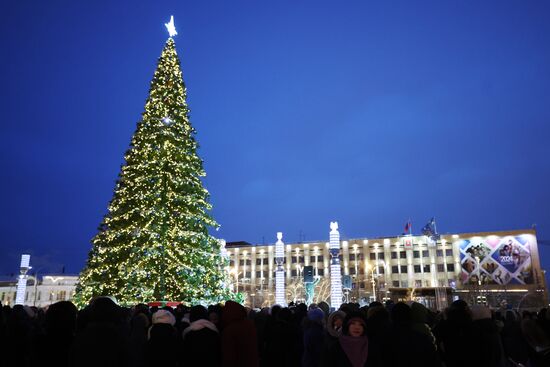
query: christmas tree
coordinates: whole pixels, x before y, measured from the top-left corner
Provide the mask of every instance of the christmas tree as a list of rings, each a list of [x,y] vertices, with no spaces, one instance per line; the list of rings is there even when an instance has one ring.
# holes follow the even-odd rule
[[[201,179],[205,174],[202,161],[197,154],[198,144],[194,137],[196,133],[189,120],[189,111],[186,101],[186,91],[173,37],[176,33],[172,19],[167,26],[170,36],[165,45],[154,74],[144,112],[125,155],[125,163],[121,169],[113,197],[97,234],[92,240],[92,246],[86,266],[81,273],[75,296],[75,302],[82,306],[95,296],[107,295],[113,296],[123,305],[152,301],[215,302],[231,296],[225,286],[227,282],[225,268],[227,260],[221,256],[220,242],[207,231],[218,226],[210,214],[209,192],[204,188]]]

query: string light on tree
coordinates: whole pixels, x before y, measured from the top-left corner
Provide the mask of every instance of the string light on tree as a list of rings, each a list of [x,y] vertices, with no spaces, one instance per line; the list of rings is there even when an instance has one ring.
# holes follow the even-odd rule
[[[142,117],[131,140],[108,210],[93,241],[86,266],[80,275],[75,301],[81,307],[94,297],[104,295],[114,296],[121,304],[128,305],[150,301],[217,302],[234,296],[228,289],[225,271],[228,262],[227,257],[220,256],[222,248],[221,243],[209,233],[209,229],[217,228],[218,224],[209,214],[212,207],[209,201],[209,194],[201,181],[205,174],[202,161],[197,154],[198,145],[195,139],[196,132],[190,122],[186,90],[173,36],[177,34],[172,16],[166,26],[170,36],[166,42],[156,68]]]

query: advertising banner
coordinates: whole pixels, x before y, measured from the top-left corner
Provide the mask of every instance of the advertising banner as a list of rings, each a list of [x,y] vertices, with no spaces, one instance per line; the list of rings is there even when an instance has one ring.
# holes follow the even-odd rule
[[[511,284],[533,284],[533,279],[531,257],[531,246],[535,246],[535,236],[526,233],[525,235],[501,237],[497,236],[477,237],[461,240],[459,242],[461,269],[460,281],[464,284],[478,284],[479,279],[484,284],[498,284],[502,285]]]

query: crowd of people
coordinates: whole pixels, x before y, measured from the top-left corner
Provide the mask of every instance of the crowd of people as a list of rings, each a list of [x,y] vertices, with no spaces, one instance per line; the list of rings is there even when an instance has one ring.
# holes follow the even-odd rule
[[[252,310],[230,300],[223,305],[202,306],[152,307],[142,304],[129,308],[120,307],[111,297],[98,297],[80,311],[69,301],[56,302],[45,309],[18,305],[0,307],[0,366],[103,366],[143,367],[148,366],[221,366],[225,367],[342,366],[358,367],[369,366],[435,366],[448,367],[479,366],[519,366],[550,367],[550,312],[545,308],[536,313],[507,310],[493,310],[481,305],[469,306],[465,301],[455,301],[443,312],[434,312],[418,303],[374,302],[364,307],[351,303],[342,305],[339,310],[331,311],[326,303],[306,305],[300,304]]]

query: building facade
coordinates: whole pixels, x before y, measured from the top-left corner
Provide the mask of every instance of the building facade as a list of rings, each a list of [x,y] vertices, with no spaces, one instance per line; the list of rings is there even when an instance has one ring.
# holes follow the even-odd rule
[[[365,303],[375,300],[418,301],[431,308],[441,309],[459,297],[471,303],[485,303],[493,307],[501,306],[516,307],[539,307],[546,303],[546,287],[538,253],[536,231],[526,230],[439,235],[435,237],[419,236],[407,236],[349,239],[340,241],[340,262],[345,301]],[[244,294],[248,305],[256,307],[274,304],[275,279],[274,245],[254,245],[244,242],[228,242],[226,248],[229,259],[229,270],[235,290]],[[300,302],[304,300],[304,271],[312,269],[317,282],[314,300],[330,302],[330,261],[329,242],[314,241],[310,242],[286,244],[284,265],[287,302]]]
[[[424,236],[402,236],[340,240],[339,258],[344,298],[342,302],[357,302],[363,304],[376,300],[416,301],[434,309],[442,309],[452,301],[460,298],[470,303],[485,303],[492,307],[538,308],[548,304],[544,272],[541,268],[537,245],[536,232],[530,229],[524,230],[440,235],[435,238]],[[247,305],[254,307],[272,306],[275,302],[275,275],[277,264],[274,244],[261,244],[255,245],[245,242],[230,242],[225,245],[225,255],[229,260],[228,270],[233,290],[243,293]],[[301,243],[288,243],[284,245],[283,263],[286,303],[305,301],[306,295],[304,276],[310,270],[315,281],[314,302],[330,302],[331,289],[330,270],[330,241],[313,241]],[[43,307],[59,301],[72,299],[78,279],[76,275],[45,275],[35,283],[33,276],[29,276],[24,305]],[[15,305],[17,279],[7,281],[0,281],[0,300],[3,305]]]
[[[29,276],[23,305],[40,307],[44,307],[59,301],[71,300],[74,294],[78,277],[75,275],[66,275],[44,275],[36,281],[34,276]],[[12,306],[15,304],[17,285],[17,280],[9,280],[0,282],[0,300],[3,305],[8,305]]]

